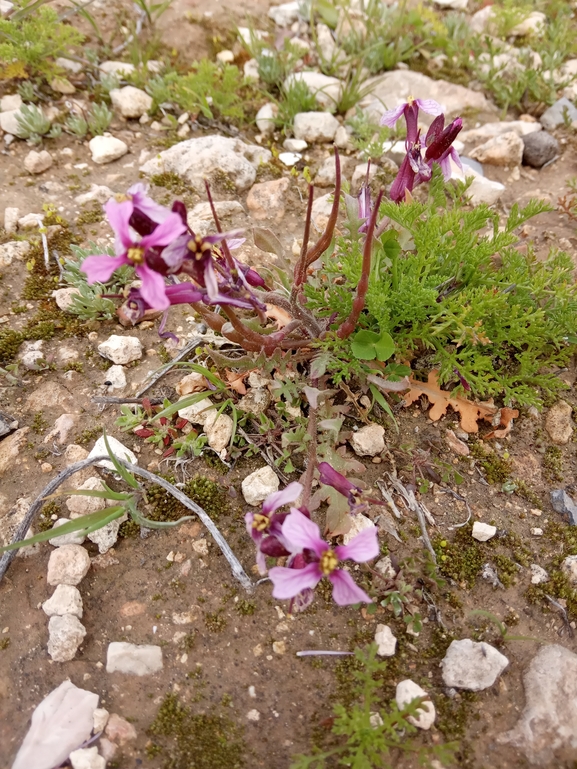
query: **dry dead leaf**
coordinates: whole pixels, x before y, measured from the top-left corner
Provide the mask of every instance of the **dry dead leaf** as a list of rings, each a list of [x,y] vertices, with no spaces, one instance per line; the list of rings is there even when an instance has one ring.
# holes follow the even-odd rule
[[[225,369],[226,379],[231,388],[241,395],[245,395],[247,393],[247,389],[244,384],[243,380],[247,378],[252,371],[238,372],[234,372],[228,369]]]
[[[409,392],[404,396],[404,406],[409,407],[423,395],[427,397],[431,405],[428,415],[432,421],[437,421],[441,416],[445,415],[449,406],[460,413],[460,425],[465,432],[472,433],[478,432],[478,420],[482,418],[491,421],[498,410],[491,402],[480,402],[470,401],[459,396],[452,398],[450,393],[441,389],[438,383],[438,371],[432,370],[429,374],[427,383],[411,379]]]
[[[467,456],[470,454],[470,450],[466,443],[458,438],[452,430],[448,429],[445,434],[445,439],[451,450],[458,454],[462,456]]]
[[[502,427],[502,429],[496,429],[484,436],[483,437],[484,439],[503,438],[507,436],[511,431],[513,424],[513,420],[519,416],[519,411],[516,409],[512,409],[507,407],[503,407],[492,417],[485,416],[484,419],[491,422],[494,427]]]
[[[267,304],[265,314],[267,318],[273,319],[276,323],[279,330],[283,328],[291,322],[293,318],[288,312],[275,305]]]

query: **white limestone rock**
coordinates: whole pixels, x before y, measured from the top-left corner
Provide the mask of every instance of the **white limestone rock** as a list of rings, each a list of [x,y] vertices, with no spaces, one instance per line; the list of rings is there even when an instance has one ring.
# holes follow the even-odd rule
[[[132,464],[139,464],[135,454],[118,440],[112,436],[107,436],[108,443],[112,452],[115,456]],[[93,457],[107,454],[106,446],[104,440],[104,436],[101,436],[96,442],[88,456]],[[106,468],[110,470],[114,470],[114,466],[110,460],[101,460],[96,466]]]
[[[77,617],[71,614],[66,614],[62,616],[55,615],[50,618],[48,627],[49,631],[49,637],[47,650],[51,658],[57,662],[67,662],[74,658],[79,647],[82,643],[86,634],[86,630]]]
[[[300,2],[297,0],[294,1],[271,7],[268,12],[268,16],[273,20],[276,25],[283,28],[288,27],[299,19],[299,12]]]
[[[31,250],[30,244],[26,241],[10,241],[0,246],[0,267],[7,267],[11,265],[14,260],[23,261]]]
[[[571,763],[577,752],[577,655],[566,648],[556,644],[543,646],[533,658],[523,676],[526,704],[517,724],[510,731],[496,737],[497,743],[509,745],[523,754],[532,765],[547,767],[562,766],[566,757]]]
[[[485,542],[494,537],[497,532],[497,527],[477,521],[475,521],[473,525],[472,532],[472,537],[477,540],[481,542]]]
[[[217,416],[217,412],[214,408],[208,414],[205,420],[204,429],[207,436],[208,445],[212,448],[224,458],[226,454],[226,448],[229,444],[232,437],[234,426],[233,420],[226,414],[221,414]]]
[[[541,36],[545,31],[547,20],[545,13],[536,11],[530,13],[527,17],[515,26],[510,32],[511,36],[520,37],[531,35]]]
[[[105,373],[105,381],[111,383],[107,386],[112,390],[121,390],[125,388],[127,384],[126,375],[124,367],[120,365],[112,365]]]
[[[396,702],[399,709],[403,709],[415,699],[429,696],[427,692],[421,687],[410,679],[407,679],[400,682],[396,688]],[[409,716],[407,720],[412,724],[422,730],[429,730],[435,721],[436,715],[435,707],[429,699],[420,704],[418,717]]]
[[[541,584],[546,582],[549,580],[549,576],[547,572],[544,568],[537,564],[530,564],[531,576],[531,584]]]
[[[18,225],[18,221],[20,214],[20,210],[15,207],[6,207],[4,214],[4,229],[7,235],[13,235],[17,230]]]
[[[119,518],[108,523],[104,526],[87,535],[89,540],[98,546],[99,552],[101,555],[109,551],[115,544],[118,538],[118,531],[121,524],[128,519],[128,515],[125,514]]]
[[[356,515],[350,517],[350,528],[343,536],[343,544],[348,545],[358,534],[366,529],[374,528],[374,524],[371,519],[361,513],[357,513]]]
[[[472,143],[477,144],[507,133],[513,132],[517,133],[520,137],[543,130],[540,122],[529,122],[522,120],[514,121],[490,122],[476,128],[464,131],[459,134],[459,139],[465,143]]]
[[[80,296],[80,290],[74,287],[55,289],[52,293],[58,307],[64,311],[68,311],[73,305],[75,296]]]
[[[469,152],[469,157],[481,163],[498,166],[517,166],[521,164],[523,156],[524,145],[520,136],[515,131],[511,131],[489,139]]]
[[[121,76],[130,74],[135,72],[135,67],[132,63],[117,61],[104,61],[99,66],[100,76],[102,79],[102,75],[116,75]]]
[[[81,619],[83,614],[83,606],[81,594],[77,588],[73,585],[59,584],[51,597],[42,603],[42,609],[48,617],[54,616],[73,615]]]
[[[472,691],[480,691],[492,686],[509,664],[509,660],[494,647],[484,642],[477,643],[469,639],[452,641],[441,664],[443,680],[446,686],[465,689]]]
[[[482,93],[465,87],[442,80],[435,80],[420,73],[406,70],[393,70],[363,83],[363,89],[370,87],[372,91],[358,103],[368,116],[379,121],[385,105],[386,109],[392,109],[401,104],[406,102],[409,97],[425,99],[433,99],[438,102],[449,119],[459,116],[466,108],[483,112],[494,112],[495,108]],[[423,120],[432,121],[432,118],[422,115]]]
[[[306,141],[296,139],[292,138],[286,138],[283,143],[283,148],[292,153],[301,153],[307,149],[308,145]]]
[[[147,161],[140,169],[147,176],[168,172],[176,173],[198,191],[204,190],[204,178],[222,180],[223,176],[231,180],[239,193],[247,190],[256,181],[256,171],[260,164],[269,162],[273,156],[270,151],[256,145],[247,144],[239,139],[213,135],[182,141]]]
[[[107,654],[106,673],[112,673],[117,672],[140,676],[153,674],[163,669],[162,647],[154,645],[139,645],[123,642],[111,642],[108,647]]]
[[[391,629],[388,625],[378,624],[377,626],[374,640],[377,645],[377,653],[378,655],[387,657],[394,656],[396,649],[397,639],[393,634]]]
[[[104,757],[99,755],[97,746],[86,748],[81,748],[70,753],[69,758],[73,769],[105,769],[106,765],[106,761]]]
[[[265,135],[270,135],[274,133],[275,127],[275,119],[278,113],[278,107],[273,103],[266,103],[257,112],[255,120],[258,130]]]
[[[75,519],[92,513],[106,506],[106,501],[100,498],[79,494],[68,497],[65,504],[70,514],[70,519]],[[103,481],[98,476],[89,476],[82,484],[77,487],[79,491],[104,491]]]
[[[181,408],[178,412],[178,416],[189,421],[192,424],[198,424],[204,426],[208,418],[211,411],[214,412],[214,405],[209,398],[204,398],[191,405]]]
[[[99,698],[97,694],[79,688],[66,679],[42,700],[33,712],[30,727],[12,765],[12,769],[50,769],[61,766],[67,759],[71,752],[90,738],[93,724],[93,714],[98,705]]]
[[[75,203],[82,205],[91,202],[97,202],[103,204],[107,202],[114,194],[110,188],[104,185],[98,185],[93,183],[90,187],[89,191],[74,198]]]
[[[38,152],[31,150],[24,159],[24,163],[23,164],[26,171],[31,174],[40,174],[49,169],[53,164],[53,159],[49,152],[45,150]]]
[[[139,88],[130,85],[117,89],[112,89],[109,94],[114,108],[123,118],[139,118],[150,111],[154,100],[146,92]]]
[[[124,365],[142,358],[143,351],[143,347],[142,343],[138,337],[128,336],[111,335],[108,339],[98,345],[98,352],[104,357],[110,360],[115,364],[119,364]]]
[[[82,580],[87,573],[90,567],[90,558],[86,550],[79,545],[70,544],[62,546],[51,553],[49,558],[47,580],[48,584],[54,586],[61,584],[75,586]]]
[[[364,426],[357,431],[353,433],[350,441],[353,449],[358,456],[375,456],[381,453],[385,448],[384,436],[385,430],[381,425],[375,424],[370,424]]]
[[[279,478],[269,465],[265,466],[245,477],[241,485],[244,498],[247,503],[252,506],[260,506],[265,499],[271,494],[279,490]]]
[[[128,147],[126,143],[119,139],[112,136],[95,136],[89,142],[89,148],[91,152],[93,162],[99,165],[108,164],[124,156],[128,151]]]
[[[71,533],[58,536],[56,535],[49,540],[49,544],[55,547],[60,547],[71,544],[76,545],[82,545],[86,538],[78,532],[73,532]],[[53,527],[54,530],[71,521],[72,519],[62,517],[55,521]]]
[[[337,119],[332,115],[326,112],[306,112],[295,115],[293,127],[295,138],[305,141],[310,144],[317,143],[328,142],[334,139],[336,132],[340,125]]]

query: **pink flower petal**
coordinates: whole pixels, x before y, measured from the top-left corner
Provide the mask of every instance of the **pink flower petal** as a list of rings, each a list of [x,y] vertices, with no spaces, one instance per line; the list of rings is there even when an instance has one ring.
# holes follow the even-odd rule
[[[152,309],[159,310],[165,310],[170,306],[170,302],[166,295],[166,285],[163,276],[149,268],[146,264],[141,264],[136,267],[136,273],[142,281],[140,289],[140,293],[143,299],[149,304]]]
[[[335,547],[335,553],[340,560],[350,559],[360,563],[373,559],[379,554],[379,546],[377,536],[377,526],[370,528],[366,528],[354,537],[348,545],[343,545]]]
[[[154,246],[166,246],[185,232],[186,228],[181,218],[178,214],[170,212],[167,216],[156,228],[151,234],[142,238],[140,245],[143,248],[150,248]]]
[[[442,114],[443,110],[440,104],[434,100],[430,99],[415,99],[416,102],[420,109],[429,114],[435,116]]]
[[[302,492],[303,488],[301,484],[297,482],[292,482],[283,490],[272,493],[266,499],[263,504],[262,510],[264,515],[269,515],[282,506],[295,502]]]
[[[385,125],[390,127],[394,127],[397,122],[402,115],[407,105],[404,103],[394,109],[386,111],[382,116],[380,120],[380,125]]]
[[[104,208],[110,224],[114,231],[117,237],[117,250],[120,243],[126,249],[133,245],[133,240],[128,223],[133,211],[133,204],[131,200],[123,201],[119,203],[113,198],[105,204]]]
[[[213,266],[212,262],[209,258],[206,262],[204,269],[204,279],[208,297],[213,302],[217,302],[219,297],[219,287],[216,273]]]
[[[116,257],[112,257],[108,255],[92,255],[85,258],[80,266],[80,270],[86,274],[90,285],[97,282],[106,284],[116,269],[129,262],[124,255]]]
[[[323,553],[330,547],[320,537],[319,527],[302,513],[296,509],[292,509],[290,514],[286,519],[282,527],[283,536],[291,545],[291,550],[297,550],[310,549],[320,558]]]
[[[269,576],[274,586],[272,597],[279,599],[288,599],[294,597],[307,588],[314,588],[318,583],[322,577],[322,573],[317,563],[306,565],[303,569],[292,569],[284,567],[275,567],[269,570]]]
[[[372,599],[357,585],[349,574],[343,570],[337,569],[329,575],[329,579],[333,585],[333,591],[332,595],[333,599],[338,605],[343,606],[361,602],[372,603]]]

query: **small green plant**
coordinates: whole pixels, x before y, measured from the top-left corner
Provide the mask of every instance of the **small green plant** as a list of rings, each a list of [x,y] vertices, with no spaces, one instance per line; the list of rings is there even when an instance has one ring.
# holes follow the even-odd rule
[[[71,115],[66,119],[65,127],[67,131],[78,138],[82,138],[89,133],[93,136],[102,135],[107,129],[113,117],[112,113],[104,102],[99,104],[94,104],[91,109],[82,115]]]
[[[396,765],[392,753],[397,750],[414,755],[419,766],[431,766],[433,761],[450,762],[455,746],[450,744],[419,747],[413,737],[418,729],[409,721],[409,717],[419,717],[422,703],[421,698],[416,699],[400,711],[394,701],[386,708],[379,693],[383,686],[380,678],[386,670],[386,664],[378,660],[376,655],[377,647],[373,644],[365,652],[357,647],[354,653],[360,669],[352,669],[354,679],[352,695],[354,699],[351,705],[346,707],[342,704],[335,704],[332,734],[340,744],[327,750],[318,749],[312,756],[298,755],[293,758],[290,769],[318,769],[338,765],[367,769],[391,769]]]
[[[84,248],[75,245],[71,246],[74,258],[65,260],[63,265],[62,280],[66,285],[77,289],[79,293],[73,297],[72,303],[67,312],[76,315],[82,320],[111,319],[116,317],[116,305],[111,299],[105,298],[101,294],[120,294],[128,282],[132,279],[133,271],[129,266],[122,267],[107,284],[94,283],[88,286],[86,275],[80,269],[80,264],[85,257],[94,253],[103,253],[114,254],[113,249],[91,242]]]
[[[40,108],[35,105],[22,105],[16,117],[18,125],[18,134],[19,138],[31,140],[34,143],[39,143],[43,135],[48,134],[51,129],[51,122],[45,117]]]
[[[38,96],[35,89],[34,85],[30,80],[25,80],[18,85],[18,93],[21,97],[24,102],[35,103],[38,101]]]
[[[572,355],[572,340],[577,331],[577,292],[571,279],[572,263],[567,253],[553,250],[545,261],[537,261],[530,248],[526,255],[517,251],[517,227],[548,208],[538,200],[521,209],[516,204],[505,222],[483,205],[466,209],[466,186],[452,192],[435,170],[426,203],[415,200],[400,207],[388,200],[381,203],[380,216],[389,217],[393,229],[375,242],[366,303],[366,311],[356,335],[366,330],[378,335],[389,334],[395,340],[397,360],[413,359],[412,369],[418,369],[417,357],[432,354],[429,364],[439,367],[441,381],[462,390],[463,379],[476,397],[499,396],[519,404],[540,405],[542,393],[556,393],[565,385],[543,367],[556,368]],[[350,287],[359,281],[362,259],[357,220],[353,217],[344,226],[345,234],[336,240],[335,250],[324,258],[325,277],[322,284],[312,280],[304,287],[309,309],[322,308],[328,314],[351,307]],[[332,341],[328,346],[322,341],[319,346],[332,352],[331,375],[338,375],[341,368],[345,377],[351,374],[351,342],[347,340],[345,353]]]
[[[316,99],[305,82],[301,80],[292,80],[287,88],[283,87],[280,98],[278,102],[278,114],[276,120],[277,125],[282,128],[292,127],[295,115],[302,112],[314,111],[317,107]]]
[[[63,23],[54,9],[43,6],[39,8],[37,2],[19,10],[7,19],[0,19],[0,81],[14,77],[25,78],[31,76],[51,77],[61,72],[53,61],[60,56],[66,56],[72,48],[82,42],[83,36],[78,30],[68,24]]]
[[[195,114],[201,113],[208,119],[220,117],[236,122],[242,122],[245,115],[243,104],[247,89],[244,79],[236,66],[225,64],[220,66],[206,59],[192,64],[190,70],[185,76],[175,72],[153,78],[146,87],[147,92],[151,95],[156,106],[165,102],[176,104],[182,110]]]

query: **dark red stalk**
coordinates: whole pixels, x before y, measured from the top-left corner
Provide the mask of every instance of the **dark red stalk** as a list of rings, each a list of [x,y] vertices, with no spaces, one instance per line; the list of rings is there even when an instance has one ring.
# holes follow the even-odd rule
[[[307,432],[310,438],[306,470],[302,480],[303,488],[302,505],[308,508],[312,493],[312,483],[314,476],[314,472],[317,465],[317,408],[310,405],[307,427]],[[318,379],[311,379],[311,385],[314,389],[318,387]]]
[[[329,246],[332,240],[338,217],[340,203],[341,183],[341,174],[340,157],[337,149],[335,146],[335,165],[336,175],[334,197],[333,205],[331,211],[330,217],[324,232],[316,244],[309,249],[306,262],[306,268],[316,261]]]
[[[310,248],[307,253],[305,259],[300,259],[297,266],[298,272],[295,269],[295,288],[292,293],[296,295],[295,289],[304,283],[306,278],[306,272],[309,266],[316,261],[329,246],[332,240],[338,217],[340,201],[341,185],[341,174],[340,159],[338,150],[335,146],[335,165],[336,175],[334,196],[334,200],[329,219],[325,230],[315,245]],[[307,223],[310,228],[310,219],[307,217]],[[310,206],[312,214],[312,203]]]
[[[212,197],[209,184],[207,180],[205,180],[205,186],[208,200],[218,234],[223,232]],[[234,261],[225,238],[219,244],[229,268],[232,270],[237,270]]]
[[[305,226],[303,236],[303,241],[299,258],[294,273],[295,286],[301,285],[304,281],[306,276],[306,257],[308,249],[308,244],[310,236],[310,230],[312,214],[312,208],[314,197],[314,185],[309,184],[308,189],[308,199],[306,216],[305,221]]]
[[[361,313],[365,305],[365,301],[369,283],[372,250],[374,230],[379,213],[380,203],[383,196],[383,190],[381,190],[376,200],[367,229],[363,252],[362,270],[355,297],[349,317],[341,324],[336,333],[338,338],[345,339],[349,337],[355,330]]]

